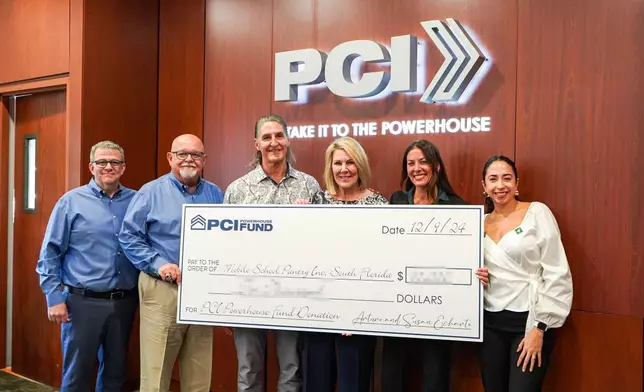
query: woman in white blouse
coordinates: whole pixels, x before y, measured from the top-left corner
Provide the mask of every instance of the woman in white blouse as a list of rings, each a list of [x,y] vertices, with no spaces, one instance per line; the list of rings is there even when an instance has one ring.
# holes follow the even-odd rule
[[[484,338],[481,348],[480,363],[485,392],[527,392],[540,391],[554,344],[552,330],[563,325],[571,309],[573,294],[572,279],[557,223],[551,211],[545,204],[538,202],[522,202],[518,200],[518,176],[514,162],[505,156],[494,156],[487,161],[483,170],[483,186],[486,199],[485,234],[484,244],[485,264],[489,272],[489,281],[485,293]]]

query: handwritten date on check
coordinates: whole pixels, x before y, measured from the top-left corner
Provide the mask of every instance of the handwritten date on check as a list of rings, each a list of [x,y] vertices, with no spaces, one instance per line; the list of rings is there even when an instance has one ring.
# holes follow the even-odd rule
[[[180,267],[182,272],[177,317],[179,323],[248,328],[258,328],[471,341],[482,341],[483,293],[474,271],[483,265],[482,241],[483,206],[393,206],[273,205],[184,205],[183,212]]]

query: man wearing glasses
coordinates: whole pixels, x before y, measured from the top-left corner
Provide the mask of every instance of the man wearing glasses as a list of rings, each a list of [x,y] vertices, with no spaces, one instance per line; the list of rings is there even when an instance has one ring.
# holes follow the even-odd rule
[[[176,137],[167,156],[171,172],[146,184],[141,188],[128,208],[119,237],[121,245],[134,266],[142,272],[139,277],[140,315],[141,392],[159,391],[164,392],[169,390],[173,366],[178,356],[180,369],[180,384],[182,390],[193,392],[208,392],[210,388],[211,373],[213,328],[209,326],[177,324],[176,317],[178,288],[181,278],[179,260],[182,209],[183,203],[212,204],[222,203],[223,193],[216,185],[201,178],[206,158],[202,141],[194,135],[187,134]]]
[[[103,141],[91,147],[89,169],[93,176],[88,184],[69,191],[59,199],[51,214],[44,238],[36,270],[40,276],[40,285],[46,296],[49,321],[61,323],[63,358],[61,392],[92,391],[95,380],[97,391],[121,391],[125,377],[125,362],[128,342],[138,302],[136,287],[138,272],[122,252],[118,239],[122,220],[135,192],[121,185],[119,180],[125,171],[124,151],[121,146],[110,141]],[[97,357],[99,366],[97,380],[93,378]]]

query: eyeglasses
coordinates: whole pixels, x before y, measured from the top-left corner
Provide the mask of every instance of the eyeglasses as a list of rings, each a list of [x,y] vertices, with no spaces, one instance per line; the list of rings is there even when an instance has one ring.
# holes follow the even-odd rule
[[[117,160],[98,160],[91,162],[97,166],[97,167],[102,168],[106,168],[109,163],[113,169],[119,169],[124,163],[123,161]]]
[[[176,157],[181,160],[184,160],[188,158],[188,156],[191,156],[193,160],[198,160],[202,159],[205,155],[205,153],[201,152],[190,152],[178,151],[174,151],[171,153],[175,154]]]

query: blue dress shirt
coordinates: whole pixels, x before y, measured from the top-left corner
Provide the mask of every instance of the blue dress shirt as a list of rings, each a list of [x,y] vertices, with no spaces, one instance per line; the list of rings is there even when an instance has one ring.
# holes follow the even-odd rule
[[[76,188],[63,195],[56,204],[51,214],[44,237],[36,270],[40,276],[40,285],[46,296],[48,306],[53,306],[64,302],[62,284],[99,292],[133,289],[137,285],[138,273],[122,251],[118,240],[118,236],[125,213],[136,192],[123,186],[111,197],[98,186],[93,178],[87,185]]]
[[[139,191],[132,201],[125,216],[119,239],[121,245],[127,256],[137,269],[152,275],[158,275],[158,270],[163,264],[170,263],[179,264],[179,256],[182,210],[182,204],[221,204],[223,200],[223,194],[218,186],[201,178],[194,193],[189,193],[189,188],[176,179],[172,172],[161,177],[144,185]]]

